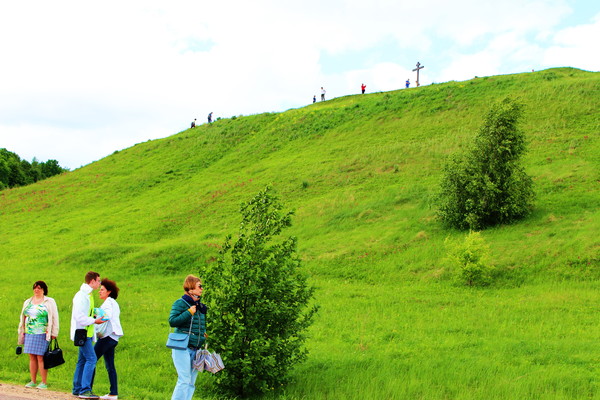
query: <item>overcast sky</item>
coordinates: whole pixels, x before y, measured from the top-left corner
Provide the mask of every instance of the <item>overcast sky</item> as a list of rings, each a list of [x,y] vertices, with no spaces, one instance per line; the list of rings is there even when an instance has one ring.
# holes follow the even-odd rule
[[[0,145],[29,161],[56,159],[61,166],[74,169],[100,159],[114,152],[147,140],[169,136],[188,128],[194,117],[202,124],[211,110],[215,118],[283,111],[308,105],[324,86],[328,99],[360,92],[361,83],[367,84],[367,93],[403,88],[406,80],[416,81],[415,64],[421,62],[421,85],[565,66],[600,71],[600,0],[329,0],[179,1],[127,0],[94,2],[79,0],[1,1],[0,8]]]

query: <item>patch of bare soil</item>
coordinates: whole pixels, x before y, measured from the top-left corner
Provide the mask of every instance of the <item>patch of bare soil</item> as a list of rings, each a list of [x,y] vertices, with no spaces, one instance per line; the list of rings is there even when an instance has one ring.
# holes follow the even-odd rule
[[[47,389],[43,390],[32,388],[26,388],[23,386],[9,385],[11,384],[0,383],[0,400],[71,400],[76,399],[74,396],[68,393],[52,391]]]

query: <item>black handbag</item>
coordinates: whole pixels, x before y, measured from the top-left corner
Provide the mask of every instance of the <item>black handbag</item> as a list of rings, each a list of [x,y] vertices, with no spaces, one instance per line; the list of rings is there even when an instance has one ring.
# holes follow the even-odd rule
[[[87,330],[85,329],[77,329],[75,330],[74,339],[74,345],[79,347],[84,346],[85,343],[87,339]]]
[[[44,361],[44,368],[48,369],[64,364],[65,362],[63,355],[62,349],[60,349],[57,339],[52,339],[49,344],[48,348],[43,357]]]

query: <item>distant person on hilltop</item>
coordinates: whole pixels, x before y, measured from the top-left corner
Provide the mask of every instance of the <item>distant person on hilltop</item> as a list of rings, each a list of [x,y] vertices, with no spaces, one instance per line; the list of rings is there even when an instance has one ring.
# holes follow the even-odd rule
[[[361,85],[361,91],[363,95],[365,92],[366,86],[363,82]]]
[[[210,112],[208,115],[208,122],[209,124],[212,123],[212,118],[213,112]]]
[[[314,95],[313,98],[313,105],[316,101],[316,95]]]
[[[406,81],[406,88],[409,88],[410,84],[410,82],[408,78]]]
[[[325,97],[326,91],[322,86],[321,88],[321,101],[325,101]]]
[[[191,127],[192,128],[194,128],[196,125],[196,120],[195,118],[193,122],[192,120]]]

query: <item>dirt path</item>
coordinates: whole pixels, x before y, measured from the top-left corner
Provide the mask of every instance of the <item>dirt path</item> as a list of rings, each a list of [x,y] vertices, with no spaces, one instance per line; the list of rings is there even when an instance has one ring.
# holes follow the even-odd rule
[[[0,400],[72,400],[76,398],[70,394],[61,392],[57,392],[50,390],[43,390],[27,388],[23,386],[19,386],[2,383],[0,383]]]

